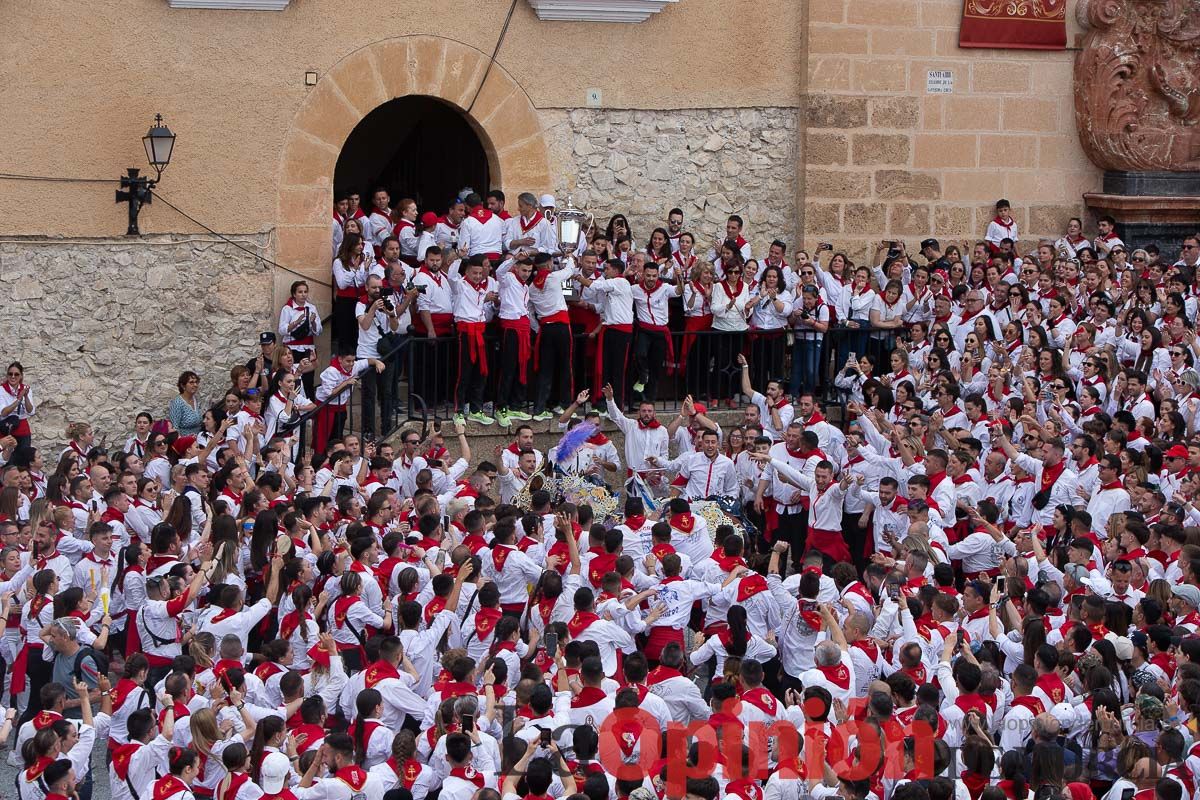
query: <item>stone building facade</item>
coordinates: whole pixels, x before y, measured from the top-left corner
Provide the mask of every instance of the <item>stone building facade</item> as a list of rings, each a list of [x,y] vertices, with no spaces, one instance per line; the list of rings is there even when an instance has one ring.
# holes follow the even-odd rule
[[[1101,184],[1078,144],[1071,112],[1071,53],[958,49],[958,0],[678,0],[639,24],[540,20],[528,0],[517,0],[504,41],[499,39],[509,0],[436,3],[417,14],[377,5],[362,13],[330,0],[278,0],[279,11],[238,11],[241,0],[94,0],[89,25],[79,27],[68,0],[0,7],[0,23],[15,46],[0,51],[9,79],[0,89],[7,116],[0,139],[0,284],[11,292],[0,317],[10,356],[23,360],[35,381],[67,381],[75,406],[47,411],[40,430],[58,437],[60,422],[78,415],[102,421],[113,439],[139,409],[124,406],[130,379],[140,396],[169,400],[179,368],[196,367],[214,389],[236,356],[245,358],[259,329],[269,329],[293,279],[306,276],[320,305],[329,301],[330,212],[336,163],[351,132],[371,111],[399,96],[433,97],[462,112],[486,152],[492,184],[509,193],[511,211],[521,190],[569,195],[604,223],[613,212],[626,212],[641,241],[678,204],[705,247],[729,213],[741,214],[757,253],[775,236],[809,249],[824,240],[862,260],[880,239],[902,238],[912,244],[928,232],[953,241],[981,236],[997,196],[1011,200],[1025,239],[1060,233],[1067,217],[1085,212],[1081,195]],[[124,239],[124,210],[113,205],[113,184],[15,181],[4,174],[115,179],[129,166],[145,165],[140,139],[157,111],[180,137],[160,187],[163,196],[211,229],[235,237],[280,266],[271,266],[215,239],[161,202],[142,211],[142,239]],[[107,43],[132,35],[157,43],[113,59]],[[952,72],[952,93],[931,94],[929,71]],[[64,304],[59,280],[69,280],[76,294]]]

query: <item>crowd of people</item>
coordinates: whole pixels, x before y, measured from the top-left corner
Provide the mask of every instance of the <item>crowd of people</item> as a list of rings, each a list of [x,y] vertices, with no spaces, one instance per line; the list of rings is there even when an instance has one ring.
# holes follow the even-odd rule
[[[823,243],[810,254],[775,241],[757,262],[735,216],[706,258],[676,208],[642,248],[618,214],[605,233],[562,247],[548,219],[555,200],[522,195],[510,219],[500,192],[465,197],[437,219],[376,192],[373,212],[338,203],[334,358],[317,364],[320,317],[301,282],[253,358],[232,368],[230,388],[216,396],[186,369],[167,409],[138,414],[123,445],[109,447],[86,420],[70,424],[60,453],[37,423],[47,387],[31,390],[17,361],[0,384],[0,698],[18,800],[88,800],[98,780],[119,800],[380,800],[807,800],[1195,800],[1200,764],[1200,377],[1195,368],[1200,239],[1187,237],[1178,261],[1153,248],[1127,248],[1106,218],[1090,240],[1074,219],[1062,240],[1023,243],[1004,200],[982,241],[968,248],[884,241],[875,259],[858,266]],[[386,409],[397,379],[391,353],[411,328],[457,359],[454,425],[383,442],[344,425],[344,397],[359,380]],[[667,425],[656,414],[654,378],[699,364],[729,382],[712,398],[697,388]],[[611,517],[552,495],[540,478],[553,470],[610,486],[622,503]],[[826,420],[815,353],[830,324],[844,327],[836,384],[846,397],[843,422]],[[582,443],[539,450],[531,421],[562,432],[605,418],[621,432],[621,448],[595,428]],[[574,380],[571,327],[598,322],[594,374]],[[473,454],[464,423],[516,425],[510,445]],[[693,504],[714,499],[734,503],[754,525],[711,529]],[[701,399],[741,402],[738,424],[723,430]],[[312,450],[301,448],[296,420],[318,406]],[[676,357],[668,302],[680,297],[685,319]],[[627,479],[659,486],[658,494],[622,490]],[[692,726],[693,740],[671,739],[675,725]]]

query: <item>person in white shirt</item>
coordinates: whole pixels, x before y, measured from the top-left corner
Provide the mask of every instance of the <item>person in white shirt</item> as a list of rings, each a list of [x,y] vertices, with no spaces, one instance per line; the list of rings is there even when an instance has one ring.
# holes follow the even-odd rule
[[[387,237],[391,236],[395,222],[390,205],[391,199],[387,190],[381,187],[374,191],[372,197],[373,207],[364,225],[364,236],[370,240],[376,249],[380,248]]]
[[[458,337],[458,365],[455,392],[455,420],[461,424],[467,419],[482,425],[492,425],[496,420],[483,413],[484,395],[489,372],[488,361],[488,346],[484,338],[485,327],[494,315],[497,296],[495,282],[486,276],[485,255],[473,255],[468,258],[462,281],[455,281],[455,325]]]
[[[534,368],[537,374],[537,381],[532,419],[539,422],[553,419],[573,399],[572,382],[573,349],[569,316],[562,285],[577,274],[574,259],[564,258],[560,269],[553,269],[552,256],[547,253],[540,253],[533,258],[534,271],[530,288],[530,300],[536,315],[539,329],[534,346]]]
[[[441,247],[431,246],[426,249],[423,262],[412,282],[417,291],[417,312],[413,319],[413,330],[416,335],[434,339],[448,340],[453,336],[454,310],[454,287],[447,270],[449,265],[446,259],[453,257],[453,250],[444,255]],[[449,391],[446,366],[454,345],[448,341],[422,343],[413,341],[413,374],[409,379],[413,381],[415,391],[424,398],[427,407],[437,407],[446,401]]]
[[[668,301],[670,297],[682,295],[682,283],[675,286],[660,282],[658,264],[647,263],[642,271],[642,282],[632,287],[631,292],[637,319],[638,330],[634,345],[635,381],[632,387],[634,398],[655,402],[659,378],[664,375],[674,360],[672,336],[668,326]]]
[[[458,247],[467,251],[468,257],[482,255],[486,255],[493,265],[498,265],[504,252],[507,226],[504,220],[486,207],[478,193],[471,193],[464,199],[469,212],[460,225]]]
[[[513,252],[523,249],[530,249],[542,253],[551,253],[556,251],[556,239],[550,221],[538,210],[537,199],[533,194],[526,192],[518,195],[518,205],[519,215],[510,219],[508,225],[506,249]]]
[[[281,309],[278,327],[279,340],[291,350],[297,365],[306,359],[316,359],[315,339],[321,335],[323,328],[318,309],[308,301],[309,295],[309,284],[304,280],[292,282],[289,299]],[[314,372],[310,370],[301,374],[306,396],[314,397],[315,387]]]
[[[610,259],[604,262],[602,278],[594,279],[590,276],[579,274],[574,276],[584,288],[599,293],[605,297],[602,309],[602,324],[598,334],[595,371],[596,381],[600,386],[612,385],[622,407],[627,401],[626,378],[633,332],[634,308],[631,283],[624,278],[625,264],[618,259]]]
[[[1016,221],[1012,218],[1010,204],[1006,199],[996,201],[995,208],[996,216],[989,222],[985,236],[987,245],[992,254],[1000,253],[1002,240],[1009,239],[1015,245],[1019,240],[1019,236]]]
[[[1125,244],[1115,232],[1116,221],[1112,216],[1104,215],[1099,218],[1097,223],[1099,234],[1094,241],[1097,256],[1107,256],[1114,247]]]
[[[667,430],[656,418],[653,404],[646,402],[639,404],[636,419],[630,419],[623,414],[614,398],[614,391],[611,384],[605,384],[604,391],[608,416],[621,431],[625,439],[625,455],[627,467],[627,476],[632,477],[635,472],[657,472],[647,457],[655,457],[662,462],[668,460],[669,438]]]
[[[779,379],[772,379],[767,382],[765,395],[754,389],[750,378],[750,367],[744,355],[739,353],[737,358],[741,371],[742,392],[750,397],[751,403],[757,407],[764,434],[774,441],[783,440],[783,433],[794,419],[795,409],[784,393],[783,382]]]
[[[1095,492],[1089,497],[1084,497],[1087,503],[1086,509],[1091,518],[1091,531],[1102,539],[1108,537],[1108,520],[1113,514],[1125,512],[1131,508],[1130,496],[1121,480],[1122,470],[1120,459],[1117,455],[1107,453],[1099,458],[1099,484]],[[1081,496],[1087,494],[1082,486],[1078,490]]]
[[[532,347],[530,289],[529,285],[533,261],[523,253],[514,259],[510,258],[500,265],[496,271],[499,301],[498,315],[502,338],[499,363],[500,373],[496,389],[495,418],[500,425],[507,428],[513,420],[520,422],[531,420],[531,416],[523,410],[532,363]]]
[[[736,471],[733,461],[719,451],[720,441],[717,432],[713,430],[704,430],[701,434],[701,451],[682,454],[679,458],[660,463],[656,457],[652,457],[654,466],[662,466],[678,475],[672,489],[672,496],[681,496],[689,500],[701,500],[713,497],[735,497],[739,493]]]
[[[355,313],[359,330],[356,354],[358,359],[378,359],[392,354],[381,352],[381,342],[385,333],[399,333],[398,302],[406,308],[410,298],[393,301],[382,296],[382,279],[372,274],[367,280],[365,301],[356,302]],[[361,395],[361,430],[372,435],[375,431],[375,405],[378,398],[382,429],[390,428],[392,409],[392,376],[388,369],[396,369],[385,361],[385,369],[382,374],[370,371],[364,371]]]
[[[762,281],[758,283],[746,305],[750,309],[752,378],[755,385],[765,386],[770,378],[782,378],[786,343],[785,332],[788,326],[788,319],[794,305],[794,296],[786,287],[783,273],[778,267],[769,267],[764,271]]]

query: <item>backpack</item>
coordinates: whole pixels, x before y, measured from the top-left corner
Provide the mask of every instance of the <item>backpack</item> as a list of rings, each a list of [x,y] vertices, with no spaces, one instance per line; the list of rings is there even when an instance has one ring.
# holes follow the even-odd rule
[[[90,656],[96,666],[98,675],[103,675],[107,677],[109,665],[107,657],[102,653],[89,646],[81,646],[75,655],[72,667],[72,675],[75,680],[85,680],[82,668],[82,663],[85,658]]]

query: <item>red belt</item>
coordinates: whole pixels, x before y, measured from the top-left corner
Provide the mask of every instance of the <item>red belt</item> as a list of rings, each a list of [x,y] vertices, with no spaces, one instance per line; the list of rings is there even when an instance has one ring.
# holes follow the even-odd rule
[[[454,318],[453,314],[447,313],[430,313],[431,319],[436,336],[441,337],[452,335],[453,330]],[[420,314],[414,316],[414,328],[420,333],[427,334],[428,331]]]
[[[681,630],[672,626],[654,626],[649,630],[644,651],[647,658],[658,660],[664,648],[671,643],[684,644],[683,634]]]
[[[593,395],[598,398],[603,387],[603,360],[604,340],[606,331],[610,329],[632,335],[633,328],[631,324],[602,325],[598,336],[594,369],[594,388]],[[621,398],[615,398],[616,402],[620,402]]]
[[[531,341],[530,343],[531,328],[528,316],[517,319],[500,319],[500,326],[502,330],[513,331],[517,334],[518,348],[518,359],[520,367],[520,382],[523,384],[527,383],[527,369],[530,359]]]
[[[836,561],[851,561],[851,556],[845,541],[842,530],[820,529],[809,527],[808,538],[806,545],[807,549],[815,549],[832,558]]]
[[[1001,569],[998,567],[974,573],[964,573],[967,580],[975,580],[986,577],[989,578],[995,578],[1001,574]]]
[[[289,347],[295,349],[302,347],[311,347],[314,343],[314,338],[311,336],[300,339],[284,343]]]
[[[503,611],[508,612],[520,613],[524,611],[526,607],[526,602],[519,602],[517,603],[501,603],[500,606]]]
[[[336,297],[341,298],[345,298],[358,299],[360,292],[358,287],[348,287],[346,288],[340,288],[336,290]]]
[[[482,254],[489,259],[493,265],[498,265],[502,258],[502,254],[498,252],[487,252]]]
[[[482,376],[488,376],[488,368],[484,338],[486,323],[482,322],[473,322],[457,321],[456,326],[461,337],[465,337],[469,346],[469,356],[472,363],[477,363]]]
[[[534,355],[534,368],[539,369],[540,353],[540,339],[543,331],[547,325],[554,324],[561,324],[569,326],[570,321],[568,312],[564,309],[539,320],[539,327]]]
[[[672,337],[670,329],[665,325],[655,325],[643,323],[639,321],[639,327],[644,330],[664,334],[666,341],[666,363],[667,373],[669,374],[674,363],[674,354]]]

